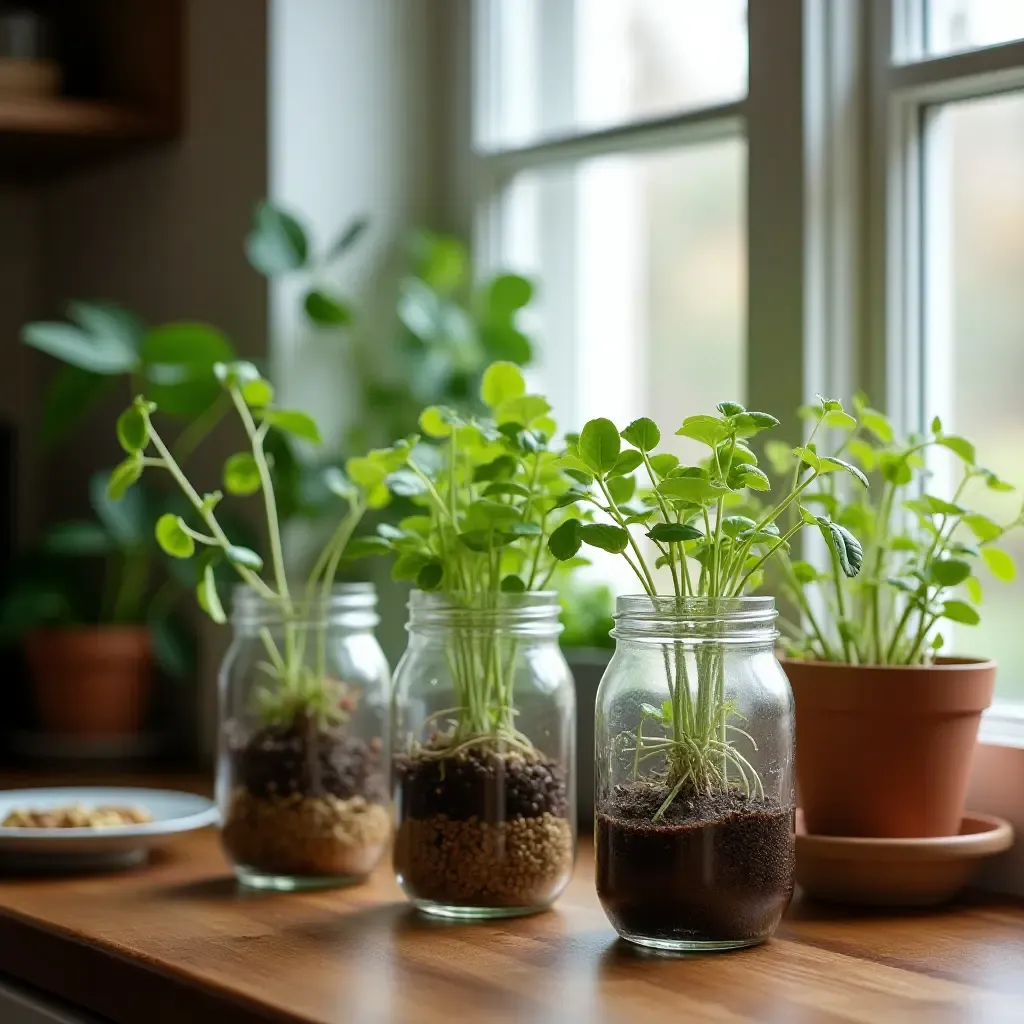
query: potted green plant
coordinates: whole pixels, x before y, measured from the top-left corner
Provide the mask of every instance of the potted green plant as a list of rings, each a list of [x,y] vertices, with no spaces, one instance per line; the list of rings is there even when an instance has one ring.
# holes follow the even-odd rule
[[[992,700],[997,666],[988,659],[945,656],[941,623],[970,627],[980,622],[981,585],[977,572],[982,565],[997,579],[1012,580],[1015,563],[998,542],[1023,520],[1003,525],[970,507],[977,487],[1010,492],[1014,488],[978,463],[974,445],[963,437],[945,432],[937,417],[926,434],[898,440],[889,421],[858,394],[851,414],[827,406],[809,412],[814,421],[807,444],[796,453],[773,450],[775,467],[802,482],[828,452],[844,456],[878,479],[876,485],[842,507],[829,477],[805,493],[804,503],[814,505],[863,537],[865,571],[853,581],[832,566],[816,567],[807,561],[782,558],[782,584],[801,620],[786,623],[786,671],[796,694],[798,782],[807,831],[818,834],[879,837],[938,837],[958,834],[980,716]],[[949,494],[934,493],[925,455],[944,451],[960,466]]]
[[[774,599],[745,596],[759,584],[765,568],[807,524],[820,531],[843,572],[857,574],[862,552],[854,535],[827,515],[813,513],[802,503],[807,490],[824,475],[846,474],[865,484],[862,473],[843,459],[823,459],[770,506],[762,507],[750,498],[770,485],[746,440],[777,424],[775,417],[725,401],[714,415],[687,416],[677,433],[707,447],[710,455],[699,465],[683,466],[674,454],[657,451],[662,436],[655,422],[642,417],[620,432],[607,418],[589,421],[562,465],[577,474],[581,484],[565,498],[590,509],[599,522],[569,518],[550,535],[549,550],[558,558],[573,559],[584,543],[621,554],[639,578],[644,594],[618,598],[615,625],[616,651],[598,691],[595,732],[597,889],[606,912],[620,935],[636,943],[667,949],[724,949],[762,941],[774,931],[792,893],[794,857],[793,729],[791,692],[775,654]],[[778,525],[789,508],[798,511],[793,523],[784,530]]]
[[[117,436],[128,457],[110,475],[109,494],[120,500],[145,472],[164,471],[191,507],[189,516],[165,512],[155,523],[155,538],[169,557],[198,560],[197,600],[216,623],[227,620],[214,574],[217,563],[228,564],[242,581],[233,603],[234,639],[223,664],[220,679],[221,720],[217,786],[224,846],[240,879],[251,886],[286,889],[342,884],[365,877],[382,854],[390,834],[385,755],[388,667],[373,636],[375,596],[368,584],[335,587],[334,578],[348,542],[366,509],[385,505],[391,497],[385,486],[359,487],[334,468],[324,482],[346,507],[308,578],[299,585],[288,579],[278,512],[265,442],[271,431],[281,431],[314,446],[320,439],[316,423],[301,410],[278,407],[272,387],[249,362],[217,363],[212,372],[234,410],[248,439],[248,449],[231,455],[223,466],[223,484],[230,496],[260,495],[266,519],[270,572],[263,574],[264,558],[228,537],[221,514],[222,492],[198,492],[153,421],[156,404],[141,395],[117,420]]]
[[[353,479],[374,487],[381,480],[397,495],[409,497],[417,511],[396,526],[384,525],[355,552],[394,555],[393,577],[416,583],[410,603],[409,645],[396,671],[392,715],[394,785],[397,815],[394,866],[405,892],[421,910],[448,917],[499,917],[534,912],[549,905],[569,881],[574,857],[573,783],[574,699],[571,675],[558,646],[558,595],[546,589],[558,565],[545,543],[572,504],[570,480],[548,445],[556,430],[546,400],[528,393],[517,366],[500,361],[487,369],[480,390],[491,415],[468,419],[450,409],[427,407],[420,424],[430,443],[414,440],[390,453],[402,464],[382,478],[380,464],[353,460],[348,468]]]

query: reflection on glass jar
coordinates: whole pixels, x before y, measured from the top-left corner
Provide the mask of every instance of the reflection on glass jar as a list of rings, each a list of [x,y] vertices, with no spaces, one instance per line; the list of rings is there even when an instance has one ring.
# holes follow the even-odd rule
[[[346,884],[364,878],[381,858],[390,836],[386,758],[389,669],[373,632],[378,621],[375,589],[369,584],[335,585],[331,594],[300,603],[288,617],[247,588],[236,590],[233,616],[234,636],[220,673],[220,723],[217,797],[221,815],[223,845],[241,881],[261,888],[294,889]]]
[[[627,597],[617,600],[616,651],[599,687],[596,716],[596,851],[598,895],[618,934],[631,941],[657,948],[691,950],[735,948],[760,942],[772,935],[792,896],[794,859],[793,706],[789,684],[775,656],[774,599],[759,597],[721,599],[697,598]]]
[[[489,606],[465,608],[449,596],[415,591],[410,598],[409,645],[396,671],[393,710],[393,767],[397,814],[394,866],[403,890],[421,910],[445,916],[500,918],[544,909],[559,895],[571,876],[575,852],[574,787],[575,700],[571,673],[558,645],[559,606],[554,593],[486,595]]]

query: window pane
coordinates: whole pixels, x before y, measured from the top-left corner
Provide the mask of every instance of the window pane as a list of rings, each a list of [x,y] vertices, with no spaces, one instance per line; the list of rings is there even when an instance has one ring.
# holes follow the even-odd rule
[[[540,288],[536,329],[540,342],[537,383],[548,391],[562,427],[578,429],[589,418],[606,415],[622,427],[638,415],[651,415],[663,429],[663,449],[694,459],[704,456],[694,443],[673,435],[685,415],[712,410],[718,401],[744,396],[745,262],[745,143],[737,138],[668,152],[601,157],[572,167],[521,174],[510,187],[504,206],[502,262],[538,277]],[[614,581],[635,590],[621,559],[603,562],[612,575],[622,566],[627,576]]]
[[[937,404],[950,412],[955,429],[976,443],[979,461],[1020,488],[1024,488],[1024,407],[1021,400],[1021,383],[1024,379],[1024,95],[1012,95],[951,105],[940,110],[930,140],[929,252],[935,272],[928,281],[933,365],[929,367],[930,388]],[[1010,585],[996,580],[983,568],[978,571],[984,587],[981,626],[957,629],[956,650],[992,656],[999,662],[999,696],[1024,700],[1024,646],[1020,642],[1021,610],[1024,605],[1024,530],[1017,530],[999,545],[1014,555],[1023,573]],[[1021,494],[999,494],[981,487],[966,496],[969,504],[1003,523],[1013,521],[1020,511]]]
[[[925,7],[927,50],[932,55],[963,51],[1024,38],[1024,3],[1019,0],[926,0]]]
[[[598,128],[742,98],[747,88],[746,0],[597,0],[481,0],[488,30],[490,59],[480,61],[481,91],[493,101],[483,114],[478,134],[482,145],[494,147],[521,145],[548,136]]]

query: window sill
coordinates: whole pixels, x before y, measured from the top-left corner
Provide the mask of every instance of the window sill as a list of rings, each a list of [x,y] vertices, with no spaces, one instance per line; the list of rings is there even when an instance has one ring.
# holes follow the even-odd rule
[[[986,745],[1019,749],[1024,751],[1024,702],[997,702],[984,713],[979,733],[979,742]]]

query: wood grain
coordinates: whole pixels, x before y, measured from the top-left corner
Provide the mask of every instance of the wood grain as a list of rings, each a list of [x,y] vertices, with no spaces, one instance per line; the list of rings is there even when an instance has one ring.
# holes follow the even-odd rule
[[[583,847],[573,884],[552,913],[493,925],[444,924],[422,920],[407,906],[387,869],[365,886],[337,892],[306,895],[250,893],[235,887],[212,830],[173,841],[148,867],[114,875],[56,879],[0,878],[0,971],[121,1024],[233,1024],[274,1021],[326,1024],[354,1021],[631,1021],[768,1022],[772,1024],[954,1024],[968,1021],[995,1024],[1024,1021],[1024,906],[995,898],[978,898],[967,906],[902,917],[828,911],[797,902],[775,941],[749,951],[683,959],[644,954],[617,940],[595,899],[590,848]]]

